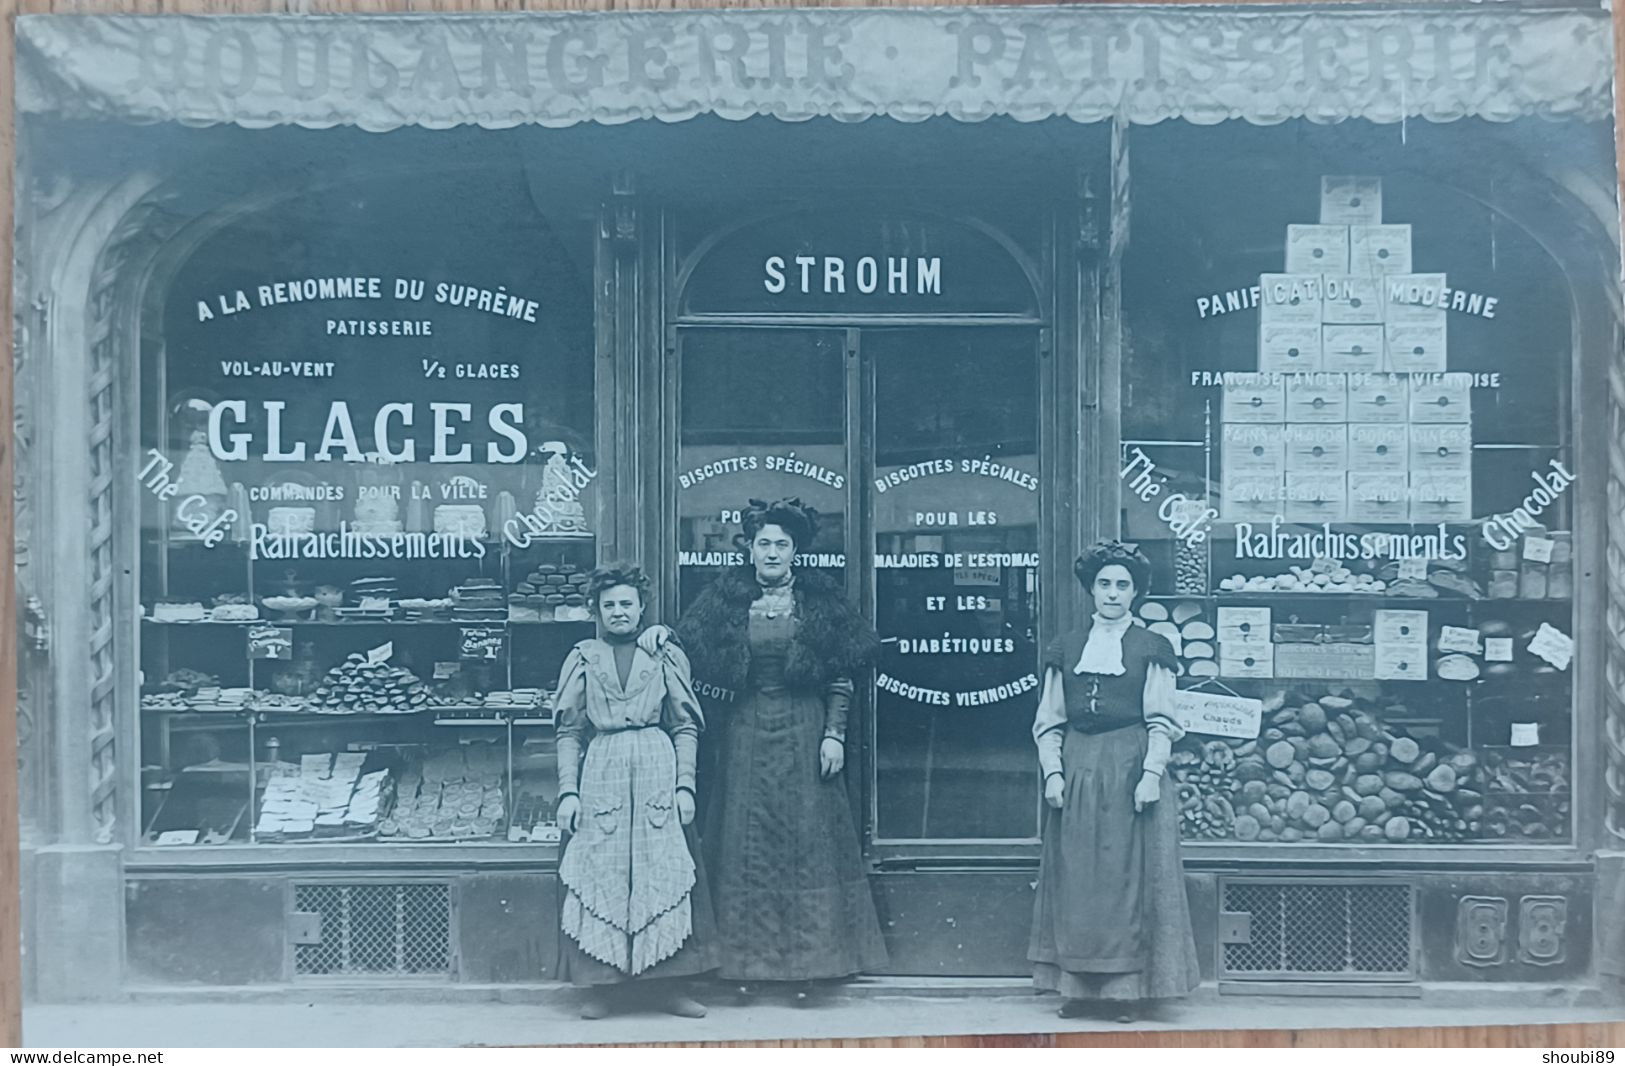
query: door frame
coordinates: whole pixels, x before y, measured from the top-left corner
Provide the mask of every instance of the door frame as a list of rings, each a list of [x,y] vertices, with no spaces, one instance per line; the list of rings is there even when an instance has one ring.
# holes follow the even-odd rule
[[[844,330],[846,336],[847,530],[847,578],[854,605],[872,618],[873,583],[872,530],[860,476],[872,463],[873,368],[862,356],[862,332],[874,328],[1023,328],[1032,330],[1039,358],[1040,478],[1039,521],[1040,642],[1054,635],[1082,602],[1070,576],[1072,561],[1085,544],[1117,530],[1117,431],[1115,405],[1100,402],[1114,387],[1115,314],[1109,308],[1116,289],[1107,272],[1088,181],[1080,180],[1077,189],[1035,209],[1040,245],[1018,259],[1034,287],[1036,314],[743,313],[681,313],[682,288],[698,259],[729,231],[782,214],[805,212],[806,204],[784,204],[777,210],[741,210],[738,221],[698,242],[686,261],[681,261],[678,235],[686,214],[680,204],[652,206],[643,246],[645,297],[651,329],[635,332],[659,341],[648,351],[627,354],[654,388],[637,388],[634,403],[600,393],[615,418],[637,415],[652,462],[639,463],[645,536],[641,554],[660,587],[656,617],[674,618],[677,602],[677,482],[682,344],[685,336],[711,328],[800,328]],[[872,684],[859,685],[848,742],[848,790],[871,869],[1023,868],[1037,863],[1037,839],[895,842],[874,847],[873,783],[874,723]],[[925,214],[1002,236],[1002,231],[967,212],[929,211],[898,203],[898,213]],[[872,213],[877,205],[831,196],[827,211],[860,206]],[[1040,796],[1034,759],[1034,802]]]

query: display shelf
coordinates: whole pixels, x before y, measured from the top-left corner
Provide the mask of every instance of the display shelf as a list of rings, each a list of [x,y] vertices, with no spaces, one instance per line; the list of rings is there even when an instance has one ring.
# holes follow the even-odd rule
[[[1213,601],[1222,605],[1231,602],[1287,600],[1294,603],[1324,601],[1331,602],[1350,601],[1362,604],[1392,603],[1417,607],[1463,605],[1488,606],[1511,605],[1515,606],[1572,605],[1572,599],[1551,597],[1535,598],[1470,598],[1441,596],[1437,598],[1392,596],[1382,593],[1317,593],[1284,591],[1228,592],[1217,591],[1205,593],[1167,593],[1146,595],[1144,599],[1157,602]]]
[[[141,621],[151,626],[189,628],[205,627],[240,628],[259,626],[289,626],[335,628],[358,628],[384,626],[419,626],[434,627],[457,626],[578,626],[595,624],[592,619],[570,620],[497,620],[419,619],[415,620],[371,619],[354,621],[334,620],[309,620],[266,618],[237,621],[162,621],[143,615]]]
[[[252,717],[260,723],[277,725],[321,721],[334,724],[346,721],[385,719],[414,719],[434,715],[470,715],[492,709],[473,705],[446,705],[391,712],[318,713],[313,711],[242,709],[211,711],[198,711],[190,709],[142,708],[142,715],[165,716],[171,725],[196,725],[201,723],[242,724]],[[496,724],[551,725],[555,719],[551,716],[526,715],[513,717],[499,716],[478,719],[481,724]]]

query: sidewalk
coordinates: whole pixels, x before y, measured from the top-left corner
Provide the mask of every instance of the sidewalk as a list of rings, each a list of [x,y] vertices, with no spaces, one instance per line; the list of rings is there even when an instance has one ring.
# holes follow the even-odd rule
[[[1054,1013],[1059,1000],[1010,990],[993,995],[893,994],[879,987],[811,1009],[767,1000],[743,1007],[711,994],[711,1015],[701,1020],[679,1020],[656,1014],[620,1015],[606,1021],[585,1022],[576,1017],[576,993],[550,990],[527,1001],[414,1001],[386,992],[313,989],[287,992],[279,1002],[229,1002],[212,995],[181,1003],[170,999],[107,1005],[35,1006],[24,1009],[25,1045],[42,1048],[446,1046],[972,1035],[1105,1031],[1119,1033],[1128,1028],[1109,1021],[1063,1021]],[[1562,990],[1545,988],[1510,1007],[1505,999],[1463,1006],[1466,990],[1436,1000],[1218,997],[1209,990],[1136,1027],[1164,1030],[1288,1029],[1594,1023],[1625,1019],[1625,1006],[1576,1006]]]

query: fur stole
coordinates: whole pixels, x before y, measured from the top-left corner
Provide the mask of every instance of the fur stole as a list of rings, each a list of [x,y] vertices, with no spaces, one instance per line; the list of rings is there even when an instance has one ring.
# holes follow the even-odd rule
[[[871,626],[853,609],[835,581],[813,570],[797,569],[794,588],[796,626],[786,663],[785,682],[795,688],[818,688],[838,678],[854,678],[878,657],[879,640]],[[729,569],[700,594],[676,625],[676,633],[693,666],[694,679],[739,692],[745,687],[750,658],[748,631],[750,606],[763,592],[750,566]]]

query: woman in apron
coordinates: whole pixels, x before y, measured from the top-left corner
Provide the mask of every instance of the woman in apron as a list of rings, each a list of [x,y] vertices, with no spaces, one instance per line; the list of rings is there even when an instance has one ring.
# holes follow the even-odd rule
[[[687,830],[694,817],[696,745],[704,722],[692,687],[688,659],[678,647],[669,644],[652,655],[636,646],[650,582],[639,568],[612,567],[595,570],[588,587],[602,636],[578,643],[564,662],[556,696],[556,729],[560,787],[557,820],[570,835],[561,863],[563,958],[567,979],[591,989],[581,1016],[602,1019],[617,1005],[615,990],[635,981],[660,1009],[681,1017],[703,1017],[706,1011],[674,980],[713,969],[714,924],[709,897]]]

